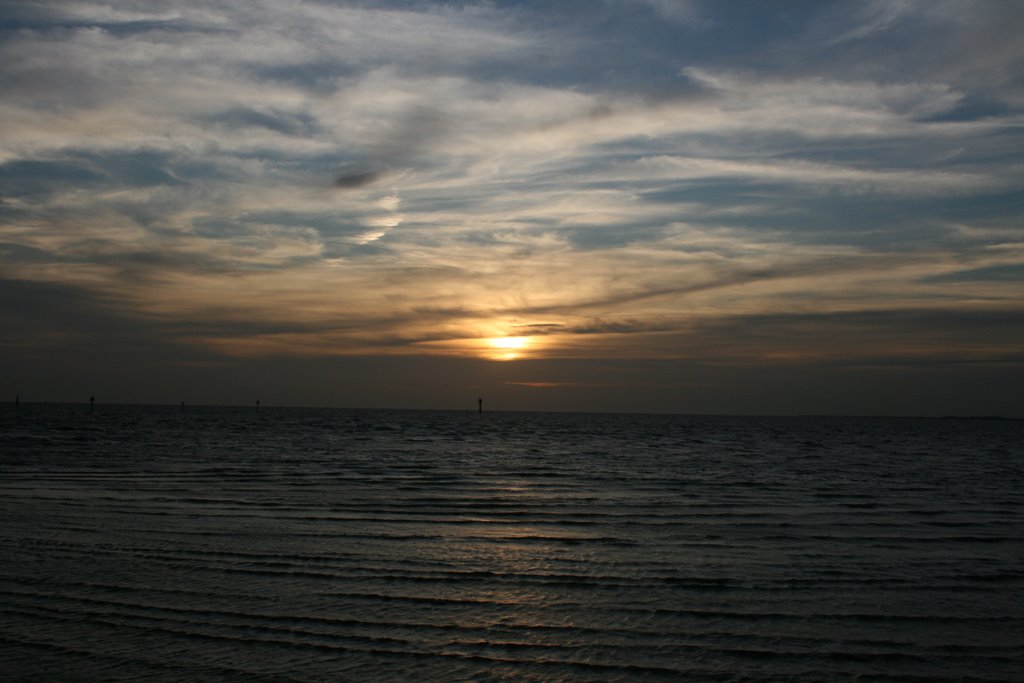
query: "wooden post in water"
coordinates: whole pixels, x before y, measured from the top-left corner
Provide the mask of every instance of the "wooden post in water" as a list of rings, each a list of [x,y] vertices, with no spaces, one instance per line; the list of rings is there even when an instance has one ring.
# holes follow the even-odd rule
[[[257,412],[261,411],[260,410],[260,400],[256,399],[256,404]]]
[[[93,394],[91,397],[90,395],[90,413],[92,413],[94,409],[95,397]]]
[[[482,408],[483,400],[482,398],[478,398],[478,414],[482,414]]]

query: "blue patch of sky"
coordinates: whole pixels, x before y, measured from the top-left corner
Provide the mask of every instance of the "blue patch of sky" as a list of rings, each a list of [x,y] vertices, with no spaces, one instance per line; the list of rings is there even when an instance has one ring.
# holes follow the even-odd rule
[[[656,100],[690,95],[701,89],[679,72],[686,66],[742,61],[748,64],[750,51],[770,51],[773,43],[795,41],[813,16],[828,3],[814,2],[789,2],[784,9],[756,2],[737,2],[698,6],[694,22],[669,20],[649,3],[589,0],[557,3],[526,1],[490,3],[505,14],[506,26],[534,42],[528,53],[516,53],[512,60],[499,55],[468,64],[423,60],[398,64],[399,73],[444,72],[456,71],[461,75],[485,81],[499,80],[554,87],[571,87],[580,91],[611,92],[644,96]],[[299,79],[314,83],[344,64],[327,64],[298,68]],[[430,3],[392,3],[393,8],[423,9],[431,7]]]
[[[57,191],[65,192],[69,188],[181,186],[198,179],[223,179],[224,175],[214,163],[181,155],[154,150],[141,150],[106,152],[79,150],[68,150],[58,159],[25,159],[12,161],[0,166],[0,182],[4,195],[10,197],[39,198]]]
[[[785,232],[787,241],[809,244],[827,244],[901,250],[916,240],[932,241],[945,240],[950,221],[1003,216],[1008,207],[991,206],[992,197],[966,200],[952,197],[905,198],[871,194],[852,195],[826,191],[811,197],[793,190],[793,186],[759,183],[755,186],[742,182],[701,180],[670,188],[662,188],[642,195],[644,199],[669,205],[681,204],[679,220],[691,224],[713,227],[727,225],[734,228],[771,230]],[[686,205],[694,203],[699,208],[691,212]],[[1006,192],[1005,199],[1020,199]]]
[[[14,261],[24,263],[45,263],[53,261],[53,255],[44,250],[25,245],[6,242],[0,242],[0,257]]]
[[[5,0],[0,3],[0,31],[8,31],[33,30],[44,29],[57,24],[61,21],[43,6],[18,0]]]
[[[264,111],[248,108],[236,107],[213,114],[203,116],[200,120],[204,122],[217,124],[232,128],[242,128],[246,127],[267,129],[285,135],[297,137],[311,137],[323,131],[322,127],[316,118],[308,113],[299,111],[293,112],[270,109]]]
[[[255,160],[264,162],[273,169],[304,175],[321,175],[332,177],[346,166],[355,166],[365,163],[366,155],[359,150],[342,148],[337,148],[329,153],[315,152],[307,154],[292,149],[270,148],[259,148],[230,151],[226,151],[231,157],[243,160]]]
[[[127,151],[107,152],[76,151],[72,153],[71,158],[81,159],[85,163],[100,170],[108,182],[120,185],[139,187],[162,185],[183,185],[186,181],[175,173],[173,169],[178,162],[183,159],[182,155],[155,150],[131,150]]]
[[[663,204],[686,203],[694,203],[712,208],[733,208],[754,203],[759,205],[768,200],[786,197],[777,197],[766,192],[771,186],[763,181],[758,182],[756,188],[746,179],[703,177],[682,180],[636,181],[640,184],[646,184],[647,188],[640,189],[639,195],[643,200]],[[776,189],[788,189],[789,185],[775,184]]]
[[[15,159],[0,166],[0,187],[4,196],[31,199],[39,199],[57,191],[65,191],[69,186],[94,187],[106,180],[106,176],[98,169],[83,161],[70,158],[56,160]]]
[[[972,93],[968,92],[950,109],[919,119],[924,122],[959,122],[1011,115],[1016,112],[1009,104],[994,97],[988,93]]]
[[[570,245],[577,250],[585,251],[617,248],[644,242],[654,242],[663,238],[670,231],[663,221],[655,222],[630,222],[626,221],[610,225],[575,226],[560,230],[559,234],[567,239]]]
[[[172,20],[150,20],[107,22],[62,22],[62,27],[73,28],[96,28],[119,37],[146,33],[201,34],[229,34],[235,31],[221,27],[199,25],[181,20],[174,19]]]
[[[121,37],[125,36],[158,32],[163,33],[187,34],[198,33],[232,33],[233,29],[197,24],[179,19],[166,19],[111,21],[101,21],[78,19],[36,7],[26,3],[12,11],[9,3],[0,4],[0,32],[32,31],[41,33],[85,29],[99,29],[112,35]]]
[[[336,60],[322,59],[318,60],[294,64],[247,64],[241,67],[245,75],[260,81],[270,81],[302,88],[311,92],[325,94],[338,90],[339,80],[355,78],[366,71],[365,65],[358,65]]]
[[[780,227],[788,228],[792,233],[791,238],[811,243],[829,243],[868,247],[876,249],[903,249],[917,245],[945,243],[950,241],[949,231],[952,224],[982,222],[1024,212],[1024,201],[1016,191],[975,197],[937,196],[912,199],[874,195],[823,196],[805,199],[799,204],[800,212],[791,215],[781,214],[773,221]]]
[[[1024,282],[1024,264],[1013,264],[987,267],[978,269],[972,269],[923,278],[922,282],[942,283],[959,282]]]
[[[306,228],[316,230],[323,238],[342,237],[352,237],[366,232],[367,228],[356,215],[346,215],[342,213],[317,213],[275,211],[271,212],[247,213],[227,218],[219,216],[207,216],[195,218],[192,223],[195,234],[212,238],[230,238],[269,225],[296,228]]]

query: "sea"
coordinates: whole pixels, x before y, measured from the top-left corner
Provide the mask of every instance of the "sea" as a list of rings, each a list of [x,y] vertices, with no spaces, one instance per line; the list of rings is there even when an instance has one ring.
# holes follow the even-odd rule
[[[1024,420],[821,417],[759,417],[261,408],[21,404],[0,407],[0,680],[26,681],[1024,681]]]

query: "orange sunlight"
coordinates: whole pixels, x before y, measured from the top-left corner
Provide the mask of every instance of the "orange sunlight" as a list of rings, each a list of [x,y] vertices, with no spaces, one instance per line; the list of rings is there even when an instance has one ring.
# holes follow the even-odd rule
[[[418,342],[412,348],[421,350],[428,349],[434,353],[443,355],[472,356],[494,361],[513,361],[536,357],[549,351],[552,343],[552,335],[533,335],[529,336],[486,336],[456,337]],[[490,329],[496,332],[501,330],[501,326],[496,325]]]
[[[522,354],[521,352],[527,348],[531,338],[519,336],[521,337],[501,337],[488,339],[487,342],[494,351],[489,357],[495,360],[515,360],[520,358]]]

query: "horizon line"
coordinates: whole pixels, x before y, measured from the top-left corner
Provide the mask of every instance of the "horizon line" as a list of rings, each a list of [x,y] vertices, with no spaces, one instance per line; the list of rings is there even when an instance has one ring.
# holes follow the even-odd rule
[[[1016,417],[1003,415],[919,414],[794,413],[746,413],[618,411],[519,409],[499,409],[484,411],[488,413],[528,413],[551,414],[609,415],[701,417],[786,418],[852,418],[875,419],[985,420],[1022,421],[1024,417]],[[183,401],[176,403],[137,402],[123,401],[104,402],[87,400],[77,401],[36,400],[28,402],[19,396],[17,401],[7,401],[0,405],[15,409],[24,406],[86,406],[172,408],[227,408],[261,410],[266,409],[364,411],[451,412],[476,412],[475,404],[461,408],[397,407],[380,407],[321,405],[265,404],[261,399],[248,403],[190,403]]]

